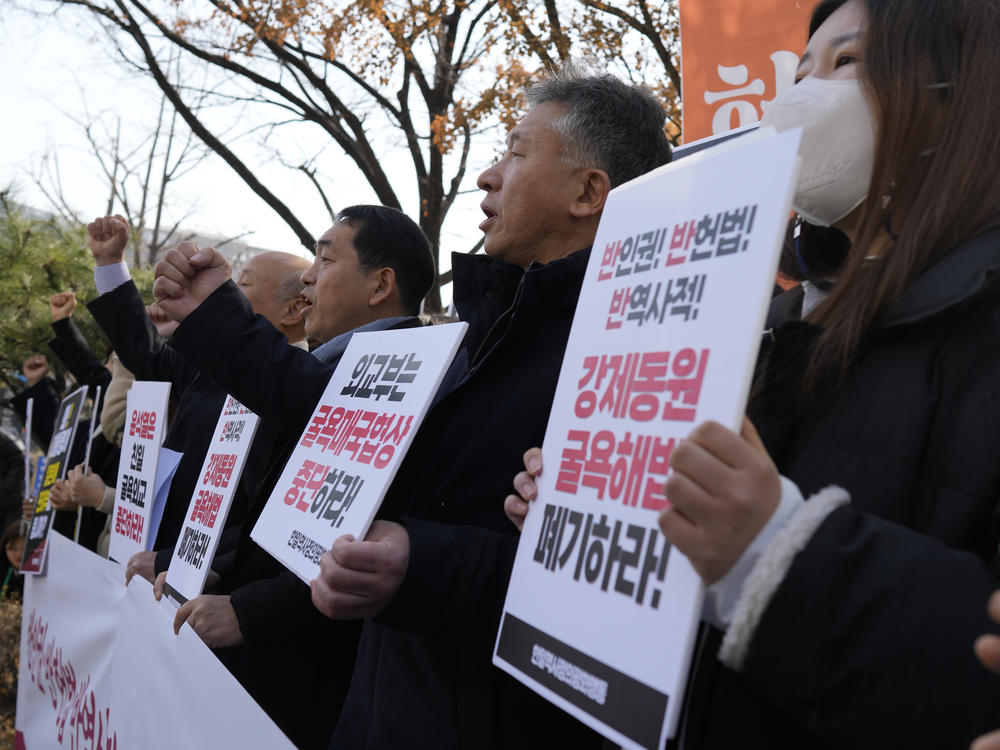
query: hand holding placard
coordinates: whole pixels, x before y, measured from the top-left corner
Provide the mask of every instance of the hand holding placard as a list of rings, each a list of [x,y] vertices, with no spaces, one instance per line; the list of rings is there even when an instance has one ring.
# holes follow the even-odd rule
[[[513,485],[517,494],[508,495],[505,500],[504,507],[506,515],[519,531],[522,530],[524,520],[530,507],[529,503],[537,498],[537,486],[534,479],[541,473],[542,467],[541,448],[534,447],[525,452],[523,458],[525,467],[525,471],[518,473],[513,480]]]
[[[76,505],[72,502],[69,484],[63,480],[57,480],[53,486],[49,498],[50,506],[58,511],[66,511],[75,509]]]
[[[331,549],[324,553],[320,562],[320,575],[311,582],[313,604],[324,614],[334,619],[352,619],[377,616],[384,610],[401,586],[408,566],[410,549],[408,532],[400,524],[384,521],[375,521],[363,541],[358,541],[349,535],[338,538]]]
[[[106,486],[100,476],[90,471],[85,471],[84,464],[79,464],[70,471],[67,480],[70,491],[70,495],[74,505],[98,508],[103,500]]]
[[[739,435],[713,420],[700,425],[672,452],[670,463],[673,472],[666,482],[666,493],[671,505],[661,512],[658,523],[668,541],[687,557],[707,586],[724,576],[738,560],[774,512],[781,497],[780,476],[752,423],[745,416]]]

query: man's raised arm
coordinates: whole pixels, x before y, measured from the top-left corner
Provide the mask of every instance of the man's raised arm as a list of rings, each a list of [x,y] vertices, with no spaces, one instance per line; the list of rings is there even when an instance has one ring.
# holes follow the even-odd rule
[[[194,366],[262,418],[270,421],[288,434],[297,436],[305,427],[334,369],[303,350],[290,345],[285,337],[264,318],[254,314],[246,297],[228,279],[229,265],[213,248],[198,250],[189,243],[182,243],[157,265],[154,292],[159,308],[175,320],[182,321],[171,340],[172,348]]]
[[[175,397],[180,398],[188,386],[197,375],[197,371],[170,349],[150,319],[137,289],[131,282],[128,268],[123,259],[129,236],[128,223],[120,216],[104,216],[88,225],[88,244],[95,261],[94,277],[99,296],[87,305],[92,315],[104,331],[123,364],[140,380],[155,380],[171,382]]]

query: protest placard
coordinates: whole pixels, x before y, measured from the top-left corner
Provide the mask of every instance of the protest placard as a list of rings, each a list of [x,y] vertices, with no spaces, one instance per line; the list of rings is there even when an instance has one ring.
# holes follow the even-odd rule
[[[228,396],[221,412],[169,565],[164,590],[168,599],[178,605],[201,594],[237,487],[260,419],[232,396]]]
[[[166,428],[167,412],[170,384],[165,382],[135,381],[127,394],[126,420],[123,436],[109,546],[109,558],[124,564],[134,554],[147,548],[160,448]]]
[[[49,496],[54,485],[66,476],[75,434],[87,391],[87,387],[81,387],[64,398],[60,405],[46,456],[45,469],[33,509],[22,560],[21,572],[25,574],[36,574],[43,571],[46,554],[47,540],[55,511],[50,507]],[[30,438],[29,434],[26,449],[30,449]]]
[[[337,537],[348,534],[363,538],[465,334],[467,323],[457,323],[412,329],[354,334],[250,536],[307,583],[318,575],[320,558]]]
[[[612,191],[604,209],[569,338],[543,446],[544,471],[538,478],[538,495],[524,524],[496,645],[494,663],[610,739],[628,748],[660,748],[675,727],[701,608],[702,586],[690,563],[666,543],[657,525],[658,513],[668,504],[663,490],[672,449],[697,425],[710,419],[739,430],[787,221],[797,167],[798,131],[779,134],[767,129],[667,166]]]

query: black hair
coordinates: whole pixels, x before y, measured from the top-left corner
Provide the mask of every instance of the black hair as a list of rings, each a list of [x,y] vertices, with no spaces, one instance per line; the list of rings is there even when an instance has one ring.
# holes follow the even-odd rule
[[[362,269],[367,270],[388,267],[394,271],[402,305],[407,314],[418,315],[421,302],[430,289],[436,273],[434,260],[429,240],[417,224],[405,214],[393,208],[379,205],[354,205],[339,211],[335,221],[345,223],[357,231],[352,241]]]

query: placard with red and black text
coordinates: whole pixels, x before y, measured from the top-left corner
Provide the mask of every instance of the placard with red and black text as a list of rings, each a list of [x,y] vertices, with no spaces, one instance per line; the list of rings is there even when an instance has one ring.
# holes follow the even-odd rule
[[[619,187],[610,194],[597,233],[566,351],[543,446],[543,472],[538,478],[538,495],[523,526],[493,662],[613,741],[628,748],[661,748],[676,723],[701,608],[702,584],[686,558],[672,550],[657,526],[658,514],[668,503],[664,490],[671,452],[698,424],[712,419],[739,431],[785,230],[797,167],[798,131],[780,134],[767,130],[701,152]]]
[[[318,575],[320,558],[338,537],[348,534],[362,540],[468,328],[464,322],[418,328],[354,334],[250,536],[307,583]]]
[[[125,565],[134,553],[146,550],[149,539],[151,518],[160,448],[166,431],[167,412],[170,384],[165,382],[135,381],[127,394],[127,406],[109,544],[109,558]]]
[[[240,481],[259,421],[255,414],[231,396],[227,396],[221,412],[178,538],[166,577],[164,592],[171,601],[178,605],[201,594],[237,487]]]

